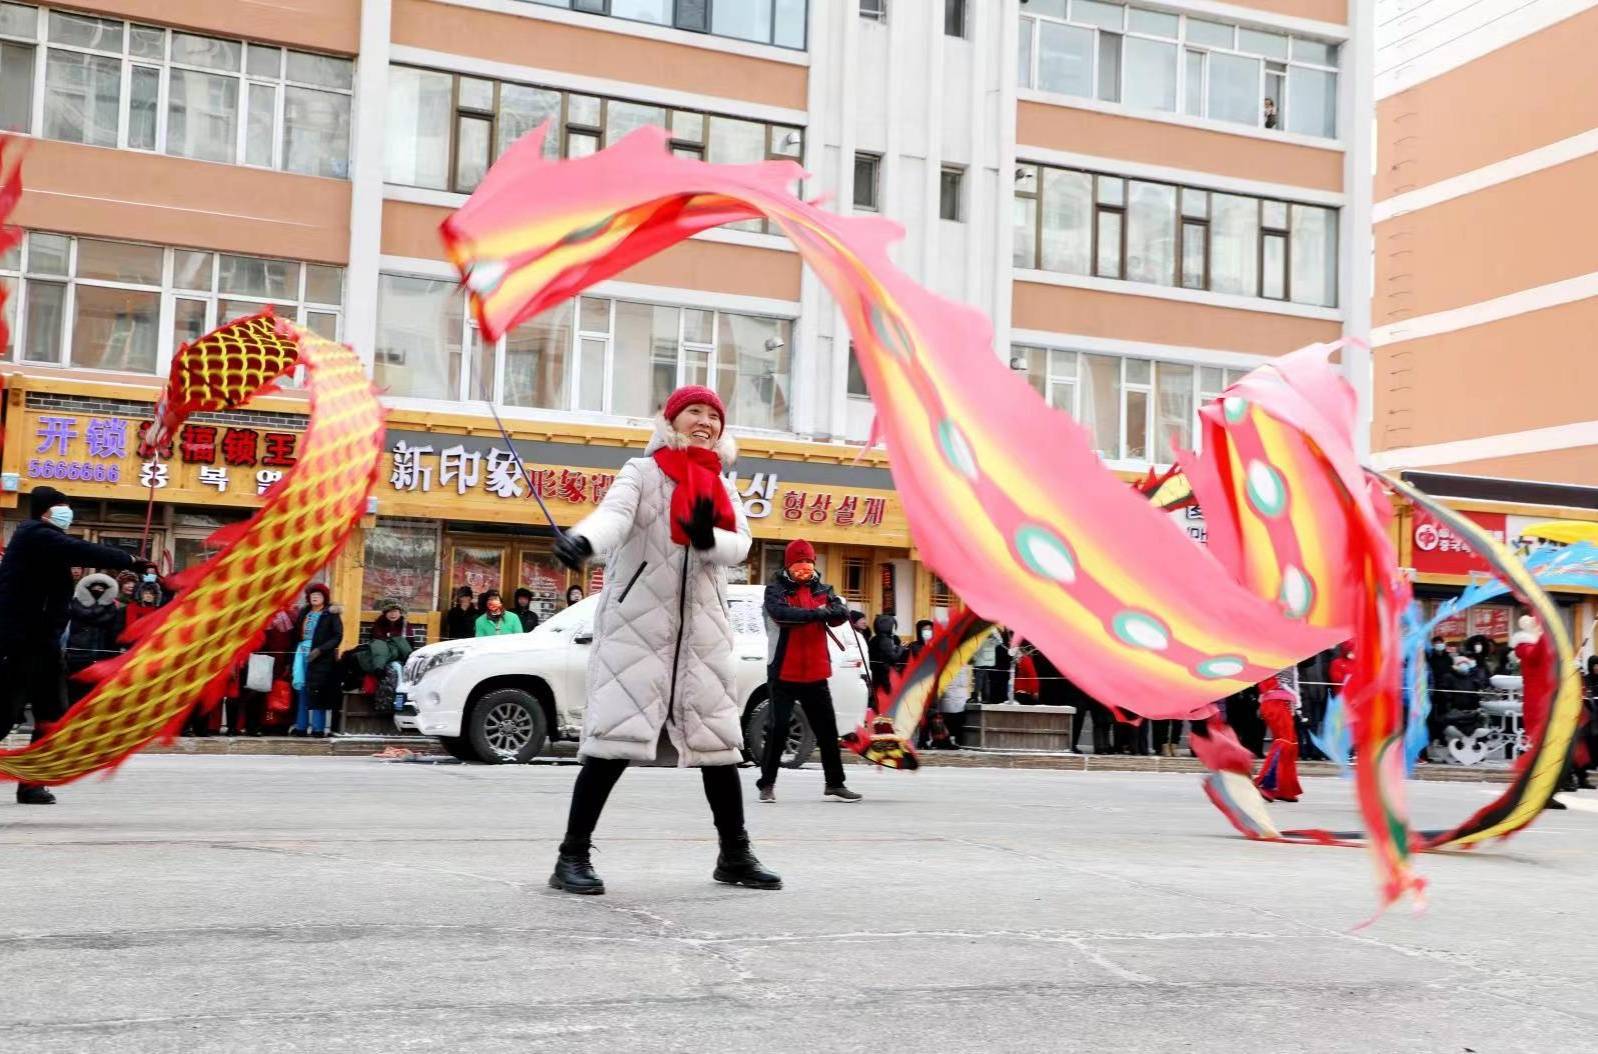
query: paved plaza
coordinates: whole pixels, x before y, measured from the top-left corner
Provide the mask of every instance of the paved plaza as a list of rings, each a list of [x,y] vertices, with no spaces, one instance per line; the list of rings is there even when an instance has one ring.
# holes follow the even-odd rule
[[[774,894],[713,885],[714,840],[697,777],[688,771],[632,770],[619,786],[595,841],[608,896],[581,899],[544,888],[575,771],[569,764],[495,768],[334,758],[136,757],[114,777],[65,787],[55,808],[0,807],[0,978],[0,1052],[254,1051],[929,1051],[1476,1052],[1592,1050],[1598,1030],[1597,808],[1585,794],[1509,843],[1475,853],[1425,857],[1432,903],[1422,916],[1400,909],[1357,931],[1373,904],[1372,866],[1357,850],[1250,844],[1234,836],[1187,774],[934,769],[911,774],[851,770],[862,805],[822,802],[820,772],[783,773],[777,806],[755,806],[752,772],[743,775],[755,848],[788,886]],[[1490,799],[1492,785],[1411,784],[1414,815],[1422,826],[1454,822]],[[1358,828],[1348,784],[1311,778],[1303,804],[1276,807],[1292,824]]]

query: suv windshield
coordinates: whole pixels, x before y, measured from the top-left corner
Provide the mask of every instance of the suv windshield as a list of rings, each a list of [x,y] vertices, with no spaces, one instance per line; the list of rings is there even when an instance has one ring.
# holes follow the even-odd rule
[[[591,625],[598,598],[596,594],[560,611],[541,622],[537,629],[560,633],[569,633],[578,628],[586,628]]]

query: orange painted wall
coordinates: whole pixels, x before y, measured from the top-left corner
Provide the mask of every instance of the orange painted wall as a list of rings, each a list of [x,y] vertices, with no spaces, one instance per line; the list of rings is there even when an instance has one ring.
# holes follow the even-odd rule
[[[1071,107],[1023,100],[1017,105],[1017,156],[1026,161],[1028,145],[1118,159],[1192,169],[1234,177],[1261,180],[1330,191],[1342,191],[1343,154],[1339,152],[1128,117]]]
[[[13,222],[26,228],[340,264],[348,262],[350,183],[343,181],[37,139],[31,142],[23,163],[24,192]]]
[[[1424,470],[1479,476],[1592,486],[1598,486],[1598,446],[1574,448],[1440,466],[1429,466]]]
[[[797,253],[698,240],[681,243],[619,274],[617,280],[664,286],[795,301],[799,300],[801,267]],[[437,227],[449,212],[448,208],[387,200],[384,207],[382,249],[384,255],[445,259]]]
[[[360,0],[94,0],[90,3],[70,5],[93,13],[235,37],[353,55],[359,49]]]
[[[1598,44],[1598,10],[1593,8],[1376,103],[1380,133],[1374,197],[1376,201],[1470,171],[1598,127],[1598,94],[1591,71]]]
[[[1598,185],[1598,155],[1591,155],[1383,222],[1376,227],[1374,323],[1378,325],[1471,304],[1598,270],[1598,209],[1592,208],[1593,188]]]
[[[1015,328],[1216,349],[1264,355],[1279,355],[1312,343],[1339,339],[1341,323],[1137,296],[1019,281],[1013,284],[1012,324]]]
[[[1422,445],[1589,420],[1598,417],[1598,366],[1594,366],[1594,332],[1598,330],[1598,300],[1589,299],[1432,337],[1373,348],[1373,450]]]
[[[478,58],[669,88],[802,110],[807,108],[807,68],[802,66],[520,16],[447,5],[426,0],[394,0],[391,38],[395,43],[468,55]]]

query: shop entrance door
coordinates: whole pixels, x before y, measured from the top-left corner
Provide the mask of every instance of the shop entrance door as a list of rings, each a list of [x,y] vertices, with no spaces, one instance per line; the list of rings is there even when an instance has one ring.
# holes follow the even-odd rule
[[[454,592],[463,585],[472,589],[474,600],[487,590],[498,590],[504,593],[505,566],[510,547],[502,540],[492,541],[451,537],[447,560],[449,590],[442,602],[452,607]]]

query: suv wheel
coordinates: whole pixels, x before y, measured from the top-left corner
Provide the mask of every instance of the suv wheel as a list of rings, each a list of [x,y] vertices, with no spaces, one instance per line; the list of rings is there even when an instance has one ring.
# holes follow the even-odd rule
[[[816,747],[816,740],[805,718],[801,707],[795,706],[788,730],[782,758],[783,767],[800,768],[809,760]],[[754,765],[759,766],[764,756],[766,734],[771,704],[770,699],[764,699],[748,710],[745,720],[745,745]]]
[[[490,764],[530,762],[543,749],[547,736],[547,724],[543,708],[532,695],[518,688],[502,688],[485,694],[473,704],[463,730],[477,760]]]

